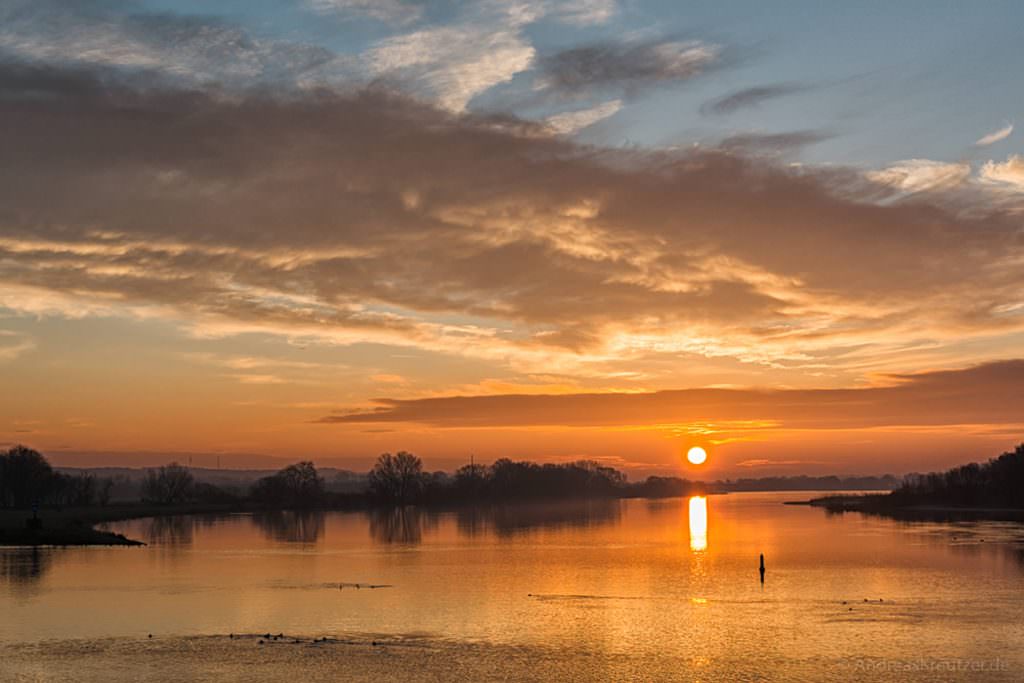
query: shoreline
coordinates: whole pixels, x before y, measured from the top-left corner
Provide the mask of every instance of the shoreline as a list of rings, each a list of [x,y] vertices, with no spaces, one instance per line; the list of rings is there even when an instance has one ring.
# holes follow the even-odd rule
[[[970,517],[980,519],[1005,520],[1024,520],[1024,509],[1016,508],[973,506],[960,506],[936,503],[901,504],[894,501],[886,494],[867,494],[863,495],[844,495],[828,496],[802,501],[785,501],[785,505],[820,507],[830,513],[842,514],[848,512],[855,512],[903,519],[947,517]]]
[[[121,534],[98,530],[90,526],[78,526],[75,527],[31,529],[26,527],[20,529],[0,528],[0,547],[39,546],[128,546],[132,547],[145,546],[143,542],[128,538]]]

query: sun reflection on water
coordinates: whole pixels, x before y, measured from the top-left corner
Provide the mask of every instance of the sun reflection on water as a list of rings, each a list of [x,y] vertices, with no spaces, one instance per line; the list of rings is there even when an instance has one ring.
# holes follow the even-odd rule
[[[707,502],[705,496],[692,496],[689,500],[689,521],[690,547],[692,551],[698,552],[706,550],[708,545],[707,534]]]

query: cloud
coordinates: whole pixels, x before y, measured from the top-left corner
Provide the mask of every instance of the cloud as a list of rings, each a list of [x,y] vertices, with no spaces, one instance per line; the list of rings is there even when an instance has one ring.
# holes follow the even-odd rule
[[[367,423],[415,423],[441,427],[511,427],[544,426],[608,427],[732,423],[756,424],[761,429],[855,429],[889,427],[980,424],[987,425],[1018,425],[1023,420],[1018,406],[1024,401],[1024,359],[985,364],[961,370],[936,371],[891,377],[892,385],[857,389],[689,389],[641,393],[534,395],[460,396],[408,400],[378,399],[375,410],[326,416],[318,421],[333,424]]]
[[[258,38],[244,28],[213,16],[129,11],[130,6],[122,3],[87,0],[70,4],[51,0],[14,1],[0,8],[0,50],[21,59],[58,65],[74,64],[106,67],[159,75],[163,78],[190,83],[215,83],[251,87],[261,82],[292,86],[311,82],[336,84],[354,76],[351,61],[323,47],[305,43]]]
[[[0,330],[0,362],[10,361],[26,353],[35,349],[35,343],[29,338],[24,335],[4,330]]]
[[[1024,190],[1024,157],[1017,155],[1011,155],[1005,162],[987,161],[980,170],[979,175],[982,180],[1015,189]]]
[[[971,339],[1006,340],[1024,331],[1019,276],[1024,249],[1015,215],[994,209],[966,214],[931,201],[934,191],[913,202],[879,206],[877,187],[852,170],[795,168],[732,149],[647,152],[586,147],[516,119],[452,113],[381,89],[225,93],[214,87],[136,85],[113,70],[6,62],[0,70],[0,306],[28,315],[161,317],[201,338],[256,333],[329,344],[375,343],[483,359],[521,373],[567,374],[638,385],[678,376],[681,359],[708,359],[825,373],[857,373],[887,364],[917,367]]]
[[[541,86],[558,93],[576,95],[613,89],[629,94],[658,83],[677,82],[691,79],[704,72],[716,62],[722,52],[720,46],[697,41],[686,41],[661,39],[630,43],[610,42],[594,43],[573,48],[542,57],[538,64]]]
[[[725,138],[718,144],[721,148],[733,153],[755,155],[763,154],[776,155],[788,154],[799,150],[804,147],[829,139],[832,135],[819,131],[791,131],[791,132],[767,134],[753,133],[736,134]]]
[[[421,18],[423,14],[423,7],[420,3],[401,0],[308,0],[309,5],[314,11],[325,14],[339,14],[346,17],[351,16],[364,16],[392,23],[405,24],[413,22]]]
[[[609,21],[616,13],[618,9],[616,0],[568,0],[564,2],[555,3],[550,9],[553,18],[567,24],[579,26],[587,26],[603,24]]]
[[[808,86],[790,83],[780,83],[771,85],[751,87],[739,90],[706,103],[701,108],[701,113],[722,115],[733,113],[741,109],[758,107],[762,102],[809,90]]]
[[[379,42],[364,55],[365,62],[372,73],[380,77],[409,81],[427,89],[443,107],[460,113],[476,95],[509,80],[518,73],[530,67],[534,57],[534,47],[521,35],[521,29],[536,19],[538,15],[529,8],[517,6],[498,11],[496,16],[486,12],[481,16],[474,16],[452,25],[431,27],[410,33],[387,38]]]
[[[615,114],[622,108],[623,104],[622,100],[616,99],[595,106],[587,109],[563,113],[549,117],[546,121],[549,128],[557,134],[570,135],[590,126]]]
[[[970,163],[952,163],[921,159],[912,159],[899,162],[879,171],[869,172],[867,177],[877,183],[888,186],[906,194],[947,189],[958,186],[968,180],[971,174]]]
[[[1002,128],[985,135],[977,140],[975,144],[977,146],[988,146],[1008,138],[1012,133],[1014,129],[1013,124],[1007,124]]]

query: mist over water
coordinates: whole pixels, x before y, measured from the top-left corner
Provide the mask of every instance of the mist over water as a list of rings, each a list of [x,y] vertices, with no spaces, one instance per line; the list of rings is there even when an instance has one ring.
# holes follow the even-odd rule
[[[378,639],[390,643],[394,666],[426,647],[432,667],[472,651],[474,670],[528,678],[525,670],[510,669],[526,651],[569,675],[594,678],[643,672],[656,679],[684,672],[725,680],[761,675],[799,680],[893,679],[892,667],[903,666],[902,678],[970,680],[969,671],[936,676],[937,661],[990,667],[984,680],[1017,680],[1024,669],[1024,599],[1019,591],[1024,574],[1024,532],[1019,525],[993,522],[908,523],[781,504],[807,493],[749,493],[664,500],[614,500],[431,512],[413,508],[365,513],[285,512],[144,519],[112,524],[111,529],[150,544],[143,548],[0,549],[0,632],[8,663],[24,673],[39,641],[64,643],[47,649],[43,680],[52,680],[68,657],[83,656],[117,681],[117,661],[156,661],[188,648],[228,671],[241,676],[255,641],[225,638],[230,634],[284,633],[309,639],[327,636],[351,640],[355,649]],[[332,658],[277,644],[264,673],[314,665],[330,672]],[[758,578],[758,557],[763,552],[767,569],[763,587]]]

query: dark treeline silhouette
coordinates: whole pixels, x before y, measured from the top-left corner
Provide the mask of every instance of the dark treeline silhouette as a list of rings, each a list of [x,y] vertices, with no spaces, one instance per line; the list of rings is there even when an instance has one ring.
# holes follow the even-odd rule
[[[239,497],[214,485],[196,481],[191,471],[186,467],[175,462],[147,471],[142,483],[141,498],[143,502],[165,505],[179,505],[187,503],[228,504],[239,502]]]
[[[424,473],[420,458],[406,452],[400,452],[396,455],[385,453],[379,457],[369,477],[371,499],[387,504],[494,502],[590,498],[679,496],[704,491],[704,485],[677,478],[651,477],[639,484],[630,484],[622,472],[591,461],[581,461],[565,464],[540,464],[503,458],[488,466],[472,464],[461,467],[451,477],[442,472]]]
[[[105,505],[109,502],[110,492],[113,482],[108,479],[100,479],[89,473],[70,475],[56,472],[40,453],[28,447],[18,445],[0,453],[0,508],[28,508],[38,505],[69,505],[86,506],[96,504]]]
[[[387,453],[380,455],[367,478],[368,488],[364,491],[330,491],[312,462],[298,462],[254,482],[248,491],[223,488],[210,483],[197,481],[191,469],[177,463],[146,469],[141,482],[139,501],[150,506],[182,509],[190,506],[253,507],[260,509],[349,508],[375,506],[435,505],[638,497],[669,497],[708,492],[704,484],[675,477],[652,477],[632,484],[621,471],[588,460],[564,464],[540,464],[503,458],[490,465],[469,464],[452,474],[424,471],[421,458],[402,450],[394,455]],[[0,454],[0,506],[27,509],[37,504],[45,507],[107,505],[111,479],[99,479],[91,474],[69,475],[56,472],[42,455],[28,447],[18,446]]]
[[[250,494],[252,500],[263,506],[275,508],[308,508],[322,506],[325,501],[325,487],[323,478],[319,475],[313,463],[308,460],[285,467],[273,475],[260,479],[251,487]]]
[[[943,473],[913,474],[906,477],[902,486],[887,497],[893,503],[899,505],[915,505],[938,504],[967,507],[978,507],[1024,509],[1024,444],[1019,444],[1014,451],[1005,453],[982,464],[972,463],[951,469]]]
[[[887,494],[850,496],[846,495],[828,496],[809,501],[811,505],[822,507],[833,513],[855,511],[910,520],[946,521],[955,519],[1004,517],[1018,520],[1024,513],[1024,443],[1014,449],[984,463],[972,463],[941,472],[907,475],[899,488]]]
[[[365,489],[330,487],[311,461],[292,464],[245,487],[236,485],[224,486],[197,480],[195,471],[176,462],[143,471],[136,501],[159,508],[206,508],[305,509],[328,508],[350,509],[378,506],[445,505],[615,498],[660,498],[729,491],[772,490],[893,489],[896,477],[773,477],[758,479],[720,480],[708,485],[677,477],[652,476],[633,483],[619,470],[586,460],[562,464],[541,464],[502,458],[489,465],[468,464],[451,473],[425,471],[420,458],[408,452],[383,453],[365,478]],[[0,506],[27,509],[34,505],[85,507],[108,504],[113,480],[85,472],[73,475],[55,471],[41,454],[22,445],[0,453]],[[960,498],[969,499],[971,486],[984,488],[984,467],[972,465],[944,475],[927,475],[901,489],[903,496],[940,495],[939,483]]]

